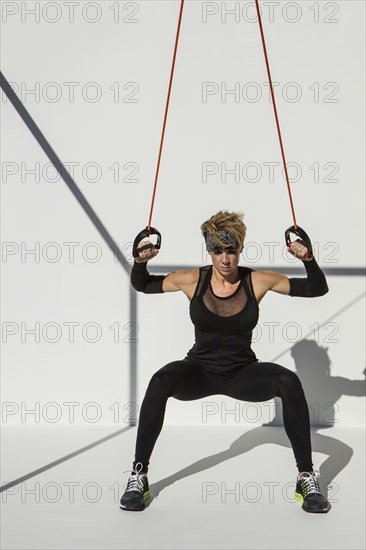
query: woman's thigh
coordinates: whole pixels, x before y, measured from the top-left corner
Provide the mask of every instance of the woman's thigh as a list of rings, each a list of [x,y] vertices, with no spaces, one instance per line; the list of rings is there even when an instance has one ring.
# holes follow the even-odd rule
[[[169,395],[180,400],[194,400],[213,395],[218,392],[215,381],[215,377],[208,372],[203,367],[186,358],[184,359],[171,362],[166,365],[156,372],[153,377],[159,383],[169,386]]]
[[[299,381],[296,374],[283,366],[274,363],[264,362],[255,362],[247,365],[240,369],[232,375],[223,377],[222,384],[222,389],[224,394],[237,399],[256,402],[269,400],[277,396],[281,396],[283,387],[288,387]]]

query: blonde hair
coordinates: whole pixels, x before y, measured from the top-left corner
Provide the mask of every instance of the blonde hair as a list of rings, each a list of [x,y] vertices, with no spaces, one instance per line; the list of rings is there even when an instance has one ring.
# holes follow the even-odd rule
[[[241,212],[230,212],[226,210],[221,210],[212,216],[200,226],[203,236],[207,232],[216,245],[222,248],[231,248],[231,244],[224,240],[217,235],[217,231],[224,230],[229,232],[234,236],[240,247],[242,249],[243,247],[247,229],[243,221],[244,214]]]

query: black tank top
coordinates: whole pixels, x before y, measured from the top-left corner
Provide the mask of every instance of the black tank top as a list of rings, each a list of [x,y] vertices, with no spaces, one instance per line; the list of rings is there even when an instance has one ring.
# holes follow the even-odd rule
[[[252,332],[258,321],[259,313],[259,307],[253,291],[251,276],[252,268],[238,266],[240,282],[234,293],[226,297],[220,297],[215,295],[211,285],[212,265],[199,268],[199,277],[195,292],[190,303],[190,316],[195,328],[195,342],[192,348],[187,352],[187,357],[199,363],[211,371],[220,372],[236,369],[254,361],[258,361],[251,347]]]

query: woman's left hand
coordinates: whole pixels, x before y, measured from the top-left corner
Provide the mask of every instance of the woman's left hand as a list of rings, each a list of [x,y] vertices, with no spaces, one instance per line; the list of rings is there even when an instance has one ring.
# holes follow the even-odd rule
[[[308,251],[306,247],[300,243],[296,241],[294,241],[288,246],[288,250],[291,254],[297,258],[301,259],[303,261],[311,261],[312,258],[305,256]]]

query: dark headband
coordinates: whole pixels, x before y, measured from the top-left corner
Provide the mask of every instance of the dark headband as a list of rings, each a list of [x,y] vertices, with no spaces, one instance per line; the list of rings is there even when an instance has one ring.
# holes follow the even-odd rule
[[[236,250],[238,247],[238,243],[235,237],[229,232],[224,230],[220,230],[215,233],[219,238],[220,238],[227,241],[230,246]],[[213,241],[209,234],[206,232],[204,235],[206,243],[207,250],[208,252],[215,251],[215,249],[220,249],[221,247]]]

